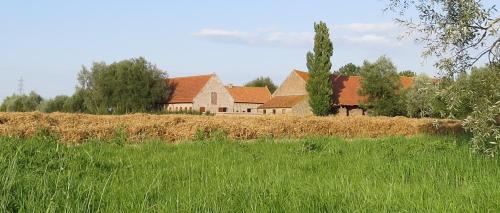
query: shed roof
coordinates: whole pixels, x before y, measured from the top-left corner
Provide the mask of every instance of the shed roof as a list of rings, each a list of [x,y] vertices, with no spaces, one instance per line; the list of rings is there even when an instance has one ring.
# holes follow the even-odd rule
[[[358,91],[361,87],[361,76],[348,76],[332,75],[332,80],[334,96],[334,103],[340,105],[349,105],[351,106],[358,105],[366,99],[366,97],[358,95]],[[403,88],[406,89],[412,85],[413,81],[413,77],[409,77],[401,76],[400,79]]]
[[[229,92],[233,98],[236,103],[257,103],[262,104],[270,100],[271,96],[271,94],[268,88],[266,87],[253,87],[231,86],[227,86],[226,88]]]
[[[211,74],[209,75],[189,76],[185,77],[181,77],[171,78],[167,79],[167,81],[172,88],[172,93],[170,97],[167,102],[170,103],[192,103],[194,99],[206,84],[215,74]]]
[[[290,96],[278,96],[272,97],[269,101],[258,107],[259,109],[274,108],[290,108],[294,106],[300,102],[301,101],[307,98],[307,95],[292,95]]]

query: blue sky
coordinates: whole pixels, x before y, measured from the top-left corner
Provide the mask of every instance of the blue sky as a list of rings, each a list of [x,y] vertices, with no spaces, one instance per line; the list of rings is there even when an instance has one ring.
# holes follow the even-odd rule
[[[409,40],[396,39],[403,29],[392,23],[392,14],[383,13],[386,1],[366,0],[337,1],[333,0],[318,1],[266,0],[242,1],[131,1],[54,0],[50,1],[1,1],[0,9],[0,99],[17,91],[18,81],[23,76],[25,93],[33,89],[46,98],[61,94],[72,95],[76,82],[76,76],[82,65],[88,66],[94,61],[104,61],[108,63],[119,60],[142,56],[168,72],[169,77],[216,72],[225,83],[241,84],[261,75],[270,77],[279,84],[293,68],[306,70],[305,54],[312,48],[313,22],[323,20],[331,28],[331,37],[335,47],[332,59],[334,69],[350,62],[361,64],[364,59],[373,60],[382,55],[388,55],[400,70],[408,69],[433,75],[437,73],[431,61],[424,61],[420,56],[420,47]]]

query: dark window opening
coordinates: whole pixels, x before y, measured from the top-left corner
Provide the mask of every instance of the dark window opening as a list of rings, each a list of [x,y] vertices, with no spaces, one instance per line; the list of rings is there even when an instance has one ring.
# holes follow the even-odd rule
[[[247,108],[247,112],[250,113],[251,113],[251,108]]]
[[[220,107],[219,109],[218,107],[218,112],[227,112],[227,107]]]
[[[276,109],[273,109],[272,113],[275,114],[276,114]]]
[[[199,111],[202,113],[205,112],[205,107],[200,107]]]

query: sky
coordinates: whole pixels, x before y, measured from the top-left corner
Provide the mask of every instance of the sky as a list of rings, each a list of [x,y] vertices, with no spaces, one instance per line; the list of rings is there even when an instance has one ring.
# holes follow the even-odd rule
[[[0,100],[18,91],[19,79],[23,78],[23,91],[27,93],[33,90],[48,99],[58,95],[70,95],[74,92],[77,74],[83,65],[88,67],[94,62],[111,62],[142,56],[168,73],[170,77],[215,73],[227,84],[240,85],[259,76],[269,76],[279,85],[293,69],[306,70],[306,53],[312,49],[314,32],[313,23],[323,20],[329,27],[334,49],[332,60],[334,70],[348,63],[361,65],[364,60],[374,61],[381,55],[387,55],[400,70],[411,70],[433,76],[437,74],[432,61],[420,58],[421,47],[410,39],[398,40],[399,35],[405,30],[393,22],[394,15],[383,11],[388,1],[376,0],[301,0],[274,0],[232,1],[226,0],[196,1],[190,0],[180,1],[76,0],[49,0],[45,1],[0,1]]]

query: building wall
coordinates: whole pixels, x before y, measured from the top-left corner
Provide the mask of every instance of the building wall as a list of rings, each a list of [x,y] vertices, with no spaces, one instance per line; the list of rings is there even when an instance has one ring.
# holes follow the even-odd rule
[[[193,104],[191,103],[177,103],[175,104],[171,104],[165,105],[165,110],[170,111],[185,111],[194,110],[193,108]]]
[[[193,100],[193,109],[200,112],[200,107],[205,107],[205,111],[209,111],[213,113],[219,113],[219,108],[223,107],[227,107],[227,112],[233,112],[234,104],[234,100],[228,91],[225,87],[222,82],[217,76],[213,76],[206,84],[197,96]],[[212,105],[211,98],[211,93],[214,92],[217,94],[217,103]]]
[[[235,113],[250,114],[259,114],[258,110],[256,109],[263,104],[245,103],[234,103],[233,111],[231,111]],[[247,112],[248,109],[251,109],[251,112]]]
[[[292,114],[292,108],[268,108],[264,109],[259,109],[258,112],[259,114],[266,115],[288,115]],[[276,113],[273,113],[273,109],[274,111]]]
[[[273,96],[279,96],[298,95],[306,95],[308,94],[306,90],[306,81],[304,80],[294,72],[292,72],[285,80],[280,86],[273,94]]]
[[[338,111],[337,115],[344,116],[358,116],[367,115],[367,114],[366,110],[364,113],[363,109],[360,108],[355,106],[351,106],[349,107],[340,107]]]
[[[309,100],[310,99],[306,98],[305,99],[301,101],[294,106],[293,106],[291,110],[293,115],[305,116],[306,115],[313,115],[312,109],[311,108],[309,104]]]

